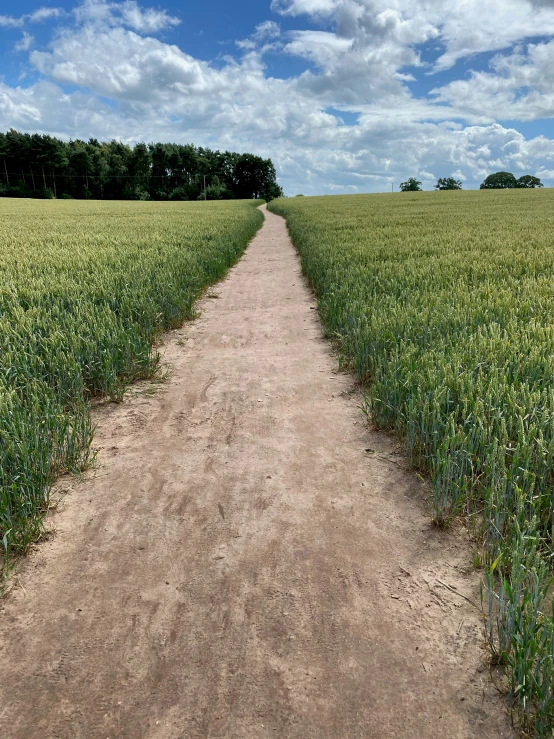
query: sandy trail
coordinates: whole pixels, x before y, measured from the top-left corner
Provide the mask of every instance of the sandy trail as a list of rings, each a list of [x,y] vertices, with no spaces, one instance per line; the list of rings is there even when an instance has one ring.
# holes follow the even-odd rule
[[[135,395],[121,405],[107,404],[97,410],[99,465],[80,481],[62,480],[69,493],[50,521],[58,534],[31,554],[20,566],[20,585],[0,606],[0,735],[14,739],[55,738],[72,739],[266,739],[443,738],[512,736],[502,699],[495,694],[482,663],[481,628],[477,612],[444,583],[477,600],[477,581],[464,538],[432,529],[423,485],[404,465],[389,437],[366,428],[350,376],[336,373],[336,361],[322,337],[313,298],[306,287],[283,220],[267,212],[265,226],[225,281],[215,288],[220,299],[202,301],[202,318],[167,336],[164,352],[175,373],[155,396]]]

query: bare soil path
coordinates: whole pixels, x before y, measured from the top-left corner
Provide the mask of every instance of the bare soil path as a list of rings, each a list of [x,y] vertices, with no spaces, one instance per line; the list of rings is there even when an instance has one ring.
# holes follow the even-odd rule
[[[497,696],[484,669],[480,616],[456,591],[478,601],[477,576],[469,566],[470,555],[463,536],[432,529],[423,483],[406,468],[391,439],[366,428],[350,376],[336,373],[336,361],[322,337],[313,298],[306,287],[283,220],[267,212],[265,226],[225,281],[215,288],[220,299],[204,299],[201,319],[168,335],[164,351],[175,372],[157,395],[133,394],[121,405],[107,404],[97,410],[99,465],[80,481],[62,480],[68,494],[49,522],[58,532],[21,563],[18,586],[0,605],[0,736],[14,739],[226,739],[485,738],[512,737],[502,698]]]

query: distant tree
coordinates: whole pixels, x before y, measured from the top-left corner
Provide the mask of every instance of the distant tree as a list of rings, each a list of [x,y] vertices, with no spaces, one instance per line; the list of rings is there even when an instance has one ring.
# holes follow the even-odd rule
[[[276,181],[276,173],[274,165],[269,159],[265,160],[260,157],[250,154],[244,154],[237,161],[234,173],[234,190],[238,198],[247,199],[255,199],[262,198],[269,201],[282,195],[282,190]]]
[[[517,187],[517,181],[514,175],[508,172],[497,172],[497,173],[489,175],[481,185],[479,189],[513,189]]]
[[[91,159],[87,145],[82,141],[75,141],[69,143],[69,158],[67,174],[69,175],[66,187],[72,191],[70,194],[79,197],[84,197],[85,192],[89,186],[89,173],[91,169]]]
[[[543,186],[542,182],[538,177],[529,175],[525,175],[520,177],[517,181],[516,188],[542,188]]]
[[[131,179],[127,191],[131,199],[136,199],[141,200],[149,198],[148,188],[150,173],[151,162],[150,153],[147,146],[143,143],[138,143],[135,147],[129,159],[128,165]]]
[[[274,199],[280,198],[284,196],[284,192],[280,185],[275,181],[273,181],[265,184],[261,197],[268,202]]]
[[[403,192],[421,191],[422,189],[421,185],[422,183],[415,178],[411,176],[406,182],[400,183],[400,191]]]
[[[437,190],[462,190],[462,182],[453,178],[452,176],[447,178],[439,178],[437,183],[434,188]]]
[[[200,193],[197,199],[200,200],[204,199],[209,200],[216,200],[233,199],[234,195],[233,192],[226,188],[224,184],[222,184],[218,176],[215,176],[210,185],[207,186],[205,192]]]
[[[2,159],[2,170],[1,175],[6,178],[6,183],[9,184],[9,176],[7,166],[7,158],[10,152],[9,142],[8,142],[5,134],[0,132],[0,156]]]
[[[116,140],[101,142],[96,139],[63,141],[47,135],[21,133],[11,128],[7,133],[0,132],[0,196],[19,197],[59,197],[138,200],[195,200],[206,191],[206,199],[259,198],[268,201],[283,194],[277,182],[275,168],[270,159],[266,159],[250,154],[213,150],[188,144],[154,143],[147,145],[139,143],[133,148]]]

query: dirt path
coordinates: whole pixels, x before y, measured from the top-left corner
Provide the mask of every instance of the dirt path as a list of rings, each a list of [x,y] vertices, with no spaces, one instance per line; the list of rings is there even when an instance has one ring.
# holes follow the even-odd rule
[[[477,612],[442,582],[477,600],[477,581],[464,538],[432,529],[421,481],[405,470],[390,438],[366,429],[349,376],[335,374],[336,362],[322,338],[314,302],[304,282],[282,219],[268,213],[265,225],[238,266],[215,289],[220,299],[203,301],[201,319],[167,336],[165,356],[175,369],[171,380],[155,396],[141,395],[97,410],[99,465],[80,482],[61,481],[70,492],[51,521],[58,535],[36,549],[20,568],[20,585],[0,606],[0,734],[7,739],[198,739],[302,739],[512,737],[502,700],[496,696],[482,663],[481,630]]]

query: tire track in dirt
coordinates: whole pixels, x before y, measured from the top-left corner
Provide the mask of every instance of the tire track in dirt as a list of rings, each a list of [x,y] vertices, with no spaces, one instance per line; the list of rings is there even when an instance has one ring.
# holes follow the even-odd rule
[[[220,299],[203,301],[199,320],[167,335],[163,352],[174,373],[156,396],[130,394],[122,405],[105,404],[96,409],[98,466],[80,481],[63,479],[59,487],[69,492],[49,522],[57,533],[20,564],[20,584],[0,606],[0,734],[15,739],[268,739],[496,738],[513,736],[502,699],[493,691],[483,660],[481,623],[465,599],[441,586],[440,580],[476,600],[478,577],[469,567],[470,555],[463,535],[436,531],[431,525],[425,487],[403,464],[391,438],[366,428],[350,376],[335,373],[336,361],[322,335],[316,312],[282,219],[266,211],[266,223],[239,264],[215,290]]]

